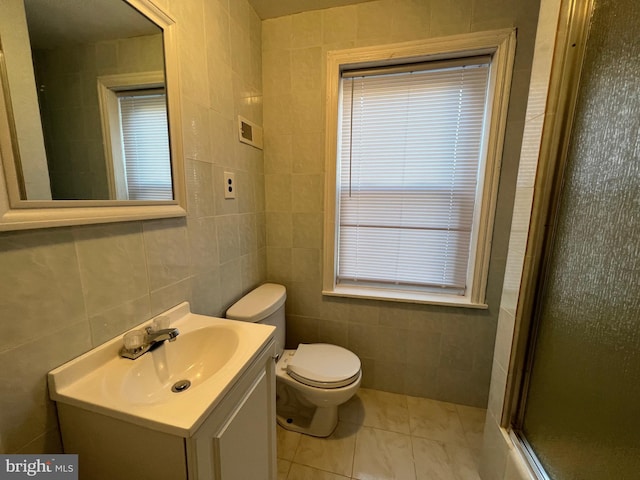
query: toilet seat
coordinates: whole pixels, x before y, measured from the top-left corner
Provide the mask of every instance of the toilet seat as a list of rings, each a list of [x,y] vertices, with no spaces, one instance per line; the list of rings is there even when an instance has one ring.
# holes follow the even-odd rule
[[[326,344],[300,344],[292,357],[287,363],[287,373],[296,380],[306,385],[321,388],[340,388],[351,384],[357,379],[360,373],[361,365],[360,359],[352,352],[339,346]]]

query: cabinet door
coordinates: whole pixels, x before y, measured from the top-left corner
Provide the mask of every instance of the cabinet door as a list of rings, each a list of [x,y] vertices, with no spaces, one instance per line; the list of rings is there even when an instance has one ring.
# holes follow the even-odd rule
[[[273,356],[274,345],[272,340],[208,417],[193,436],[186,439],[189,480],[275,480],[277,472],[276,467],[275,375]]]
[[[263,371],[256,380],[238,407],[217,434],[214,440],[214,448],[218,462],[218,471],[221,479],[228,480],[269,480],[271,464],[270,457],[270,437],[273,427],[270,423],[271,419],[265,404],[269,394],[267,374]]]

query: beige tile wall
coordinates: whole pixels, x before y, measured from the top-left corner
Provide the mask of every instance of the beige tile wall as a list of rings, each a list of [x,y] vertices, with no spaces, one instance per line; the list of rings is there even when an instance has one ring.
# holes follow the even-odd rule
[[[29,453],[56,452],[61,449],[54,407],[48,399],[45,374],[51,369],[177,303],[190,299],[194,311],[209,314],[222,314],[233,301],[266,278],[266,265],[263,163],[262,152],[236,141],[234,117],[239,114],[262,124],[261,22],[245,0],[158,0],[178,22],[183,128],[188,197],[188,218],[52,229],[0,234],[0,374],[0,451]],[[235,171],[239,197],[231,202],[222,199],[223,171]]]
[[[538,1],[516,2],[509,0],[378,0],[372,2],[281,17],[263,22],[263,62],[267,247],[268,280],[284,284],[288,291],[288,343],[326,341],[347,347],[359,355],[363,362],[364,386],[372,388],[486,407],[496,329],[516,182],[537,16]],[[328,50],[370,45],[378,45],[474,31],[518,27],[518,41],[489,276],[487,311],[322,297],[321,286],[324,174],[324,96],[325,54]]]

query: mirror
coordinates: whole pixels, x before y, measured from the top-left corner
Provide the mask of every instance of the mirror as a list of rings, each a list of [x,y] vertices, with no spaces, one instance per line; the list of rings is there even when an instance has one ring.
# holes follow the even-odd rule
[[[3,0],[0,7],[0,151],[7,194],[0,201],[0,230],[164,217],[185,215],[177,77],[173,20],[148,0]]]

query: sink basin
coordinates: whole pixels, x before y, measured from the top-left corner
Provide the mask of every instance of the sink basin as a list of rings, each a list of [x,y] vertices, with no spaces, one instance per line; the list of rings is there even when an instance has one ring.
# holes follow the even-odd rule
[[[217,325],[203,328],[180,335],[172,342],[165,342],[159,347],[132,361],[133,365],[124,375],[109,375],[105,380],[111,393],[118,391],[123,400],[133,403],[149,404],[165,401],[169,396],[185,392],[190,388],[195,388],[223,368],[237,351],[239,344],[239,333],[228,325]],[[176,382],[189,381],[189,387],[177,392],[171,391]]]
[[[106,415],[160,431],[183,436],[191,436],[242,374],[266,348],[273,348],[274,327],[195,314],[190,312],[189,304],[185,302],[160,315],[169,317],[171,327],[179,328],[180,333],[174,341],[164,343],[134,360],[120,357],[119,351],[123,343],[121,335],[48,373],[48,380],[51,400]],[[136,327],[140,329],[152,324],[152,319]]]

